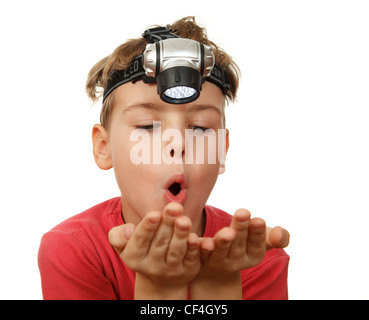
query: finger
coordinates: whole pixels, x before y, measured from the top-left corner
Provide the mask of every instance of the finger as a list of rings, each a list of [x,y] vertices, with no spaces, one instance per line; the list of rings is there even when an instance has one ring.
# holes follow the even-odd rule
[[[152,241],[150,248],[150,254],[153,258],[158,259],[162,259],[160,258],[166,259],[167,249],[168,251],[169,246],[174,230],[174,224],[176,219],[183,214],[183,208],[179,203],[171,202],[164,208],[162,216],[162,220],[158,229]]]
[[[269,250],[273,248],[284,248],[288,246],[290,239],[290,235],[288,231],[278,226],[274,228],[271,228],[267,227],[266,244],[266,250]]]
[[[183,262],[185,266],[191,266],[198,262],[200,258],[200,241],[198,237],[195,233],[191,233],[188,238],[187,241],[187,250],[186,254],[184,258],[184,262]]]
[[[213,239],[211,238],[199,238],[200,246],[200,257],[203,262],[206,262],[208,259],[210,252],[214,250],[215,248],[215,243]]]
[[[166,262],[171,265],[181,264],[183,263],[183,259],[187,251],[187,243],[189,235],[191,230],[192,224],[190,218],[183,216],[179,216],[175,221],[174,225],[174,230],[169,246],[166,257]]]
[[[264,257],[266,249],[265,242],[266,234],[266,230],[265,221],[259,218],[255,218],[251,220],[250,219],[248,236],[247,243],[247,254],[249,258],[254,260],[261,261]]]
[[[230,227],[236,231],[236,236],[232,243],[232,246],[241,248],[241,250],[244,250],[246,246],[246,242],[248,234],[249,222],[251,215],[249,211],[244,209],[240,209],[238,210],[237,210],[232,219],[232,221]]]
[[[162,219],[160,211],[154,211],[147,214],[142,220],[136,228],[132,234],[130,239],[126,246],[125,255],[125,259],[140,257],[145,257],[151,245],[152,240],[159,226]]]
[[[217,232],[217,233],[214,238],[215,245],[215,249],[210,253],[211,257],[211,258],[218,259],[222,259],[227,257],[231,244],[231,242],[235,239],[236,235],[236,231],[230,227],[226,227]]]
[[[115,227],[110,230],[108,234],[108,238],[110,243],[119,254],[123,251],[126,246],[127,243],[133,233],[134,229],[135,226],[133,224],[129,223],[130,224],[125,224],[118,226]]]
[[[237,231],[241,231],[245,229],[245,228],[244,224],[250,220],[251,214],[248,210],[244,209],[238,209],[235,213],[232,219],[231,226],[231,227]]]

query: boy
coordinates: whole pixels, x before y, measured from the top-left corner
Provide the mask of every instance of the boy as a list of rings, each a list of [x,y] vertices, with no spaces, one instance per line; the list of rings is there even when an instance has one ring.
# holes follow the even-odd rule
[[[86,87],[90,98],[97,100],[97,87],[104,88],[104,97],[100,124],[94,126],[92,135],[94,159],[99,168],[106,170],[113,168],[122,197],[109,200],[63,222],[44,235],[39,249],[39,263],[44,299],[287,299],[287,273],[289,257],[281,248],[288,245],[289,233],[280,227],[269,229],[261,218],[251,218],[248,210],[240,209],[232,216],[218,209],[205,205],[219,173],[224,171],[223,149],[228,150],[229,143],[224,114],[225,101],[235,99],[238,86],[238,69],[230,57],[207,38],[204,30],[196,24],[194,18],[184,18],[165,28],[152,29],[145,33],[143,38],[131,40],[118,47],[113,53],[96,64],[90,71]],[[180,84],[176,92],[165,91],[172,88],[168,83]],[[220,156],[214,161],[211,156],[213,151]],[[197,157],[202,151],[203,158],[199,162]],[[164,68],[172,63],[170,72]],[[197,69],[197,56],[201,66]]]

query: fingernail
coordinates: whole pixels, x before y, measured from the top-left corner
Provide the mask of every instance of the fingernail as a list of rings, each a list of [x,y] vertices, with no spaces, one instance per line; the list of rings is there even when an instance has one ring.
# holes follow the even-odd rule
[[[159,215],[153,215],[149,217],[150,224],[151,223],[155,225],[159,223],[161,219],[161,216]]]
[[[182,214],[180,213],[183,211],[183,207],[180,204],[173,202],[167,205],[164,210],[168,216],[173,217],[177,217]]]
[[[176,223],[177,227],[181,230],[188,230],[190,228],[191,224],[188,220],[184,218],[183,220],[180,216],[176,221]]]
[[[170,209],[169,210],[168,208],[167,213],[170,217],[177,217],[178,215],[178,211]]]
[[[236,217],[238,221],[239,222],[244,223],[242,222],[247,222],[250,218],[250,213],[246,210],[239,210],[236,215]]]
[[[199,244],[199,240],[197,235],[193,233],[191,233],[188,238],[188,245],[193,247],[194,246],[198,246]]]

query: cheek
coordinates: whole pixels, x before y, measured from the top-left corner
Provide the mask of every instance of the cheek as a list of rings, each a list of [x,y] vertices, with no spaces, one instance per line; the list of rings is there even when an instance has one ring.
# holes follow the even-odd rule
[[[201,196],[207,198],[210,194],[217,180],[219,171],[219,165],[214,164],[212,165],[206,164],[202,165],[197,164],[195,165],[190,165],[189,172],[191,180],[191,185],[195,187],[197,193],[203,195]]]
[[[145,177],[147,166],[140,164],[141,165],[135,164],[137,160],[135,156],[132,156],[132,151],[135,147],[134,143],[127,141],[121,141],[120,145],[114,147],[114,152],[112,152],[112,157],[113,167],[118,184],[122,192],[128,184],[132,187],[137,184],[141,184]]]
[[[160,180],[162,173],[156,165],[150,165],[150,153],[151,145],[150,140],[140,139],[131,141],[130,134],[127,139],[115,139],[112,143],[112,156],[113,168],[120,191],[126,197],[142,201],[145,196],[149,194],[153,196],[154,191],[159,190],[162,181]]]
[[[191,136],[191,135],[186,136],[186,159],[187,163],[206,164],[223,164],[225,159],[226,151],[226,129],[220,129],[216,130],[210,129],[210,131],[204,134]]]
[[[139,168],[132,163],[130,154],[131,150],[135,143],[130,141],[130,137],[128,133],[123,132],[119,132],[119,134],[115,134],[113,139],[110,140],[110,145],[113,167],[117,182],[121,191],[124,187],[124,184],[130,183],[134,177],[139,180]]]

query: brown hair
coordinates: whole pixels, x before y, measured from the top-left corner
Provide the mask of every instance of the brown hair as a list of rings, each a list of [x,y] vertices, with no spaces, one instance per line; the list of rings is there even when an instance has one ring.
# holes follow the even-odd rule
[[[131,39],[116,48],[112,54],[104,58],[94,65],[88,74],[88,78],[86,84],[86,90],[89,97],[95,102],[101,97],[110,75],[113,71],[125,69],[131,65],[136,57],[142,53],[145,48],[147,43],[143,37],[136,39]],[[227,70],[230,88],[225,95],[227,101],[235,101],[239,82],[239,68],[228,54],[207,38],[206,30],[197,24],[194,17],[186,17],[177,21],[171,25],[166,25],[174,33],[183,38],[187,38],[201,42],[211,47],[215,57],[215,62],[220,66]],[[104,101],[100,116],[100,122],[106,129],[109,125],[110,115],[112,107],[112,101],[114,96],[113,92]]]

